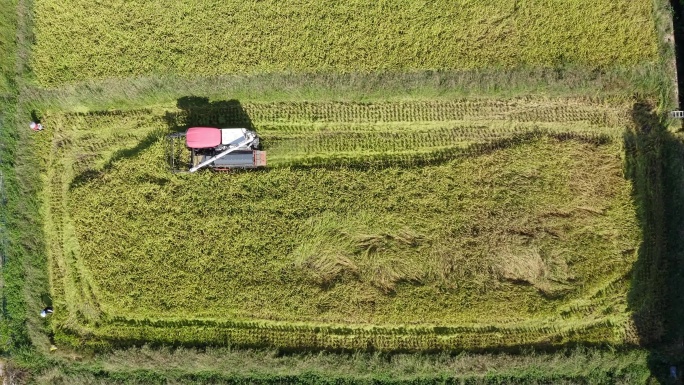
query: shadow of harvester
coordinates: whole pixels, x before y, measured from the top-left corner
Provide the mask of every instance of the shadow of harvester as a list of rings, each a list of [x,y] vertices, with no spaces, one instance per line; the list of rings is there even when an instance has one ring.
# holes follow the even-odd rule
[[[222,128],[244,128],[254,131],[255,129],[251,119],[241,104],[238,100],[216,101],[209,101],[207,97],[188,96],[178,98],[177,103],[178,112],[168,112],[165,117],[168,125],[171,132],[182,132],[193,126],[202,126]]]

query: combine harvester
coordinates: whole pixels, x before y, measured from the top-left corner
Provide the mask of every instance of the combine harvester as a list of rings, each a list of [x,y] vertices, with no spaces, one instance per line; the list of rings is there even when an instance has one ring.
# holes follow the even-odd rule
[[[218,171],[226,171],[234,169],[248,169],[266,166],[266,152],[258,150],[259,138],[255,132],[242,128],[229,128],[193,127],[182,133],[176,133],[169,135],[169,163],[173,172],[195,172],[205,167]],[[187,168],[177,169],[184,163],[177,161],[176,156],[178,152],[177,144],[180,138],[185,138],[185,145],[191,154]]]

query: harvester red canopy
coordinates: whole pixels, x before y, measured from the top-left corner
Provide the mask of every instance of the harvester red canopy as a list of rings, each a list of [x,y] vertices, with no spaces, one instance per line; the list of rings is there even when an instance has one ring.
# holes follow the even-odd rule
[[[203,127],[193,127],[188,129],[186,136],[186,143],[187,147],[196,149],[201,148],[210,148],[215,147],[221,144],[221,132],[219,128]]]

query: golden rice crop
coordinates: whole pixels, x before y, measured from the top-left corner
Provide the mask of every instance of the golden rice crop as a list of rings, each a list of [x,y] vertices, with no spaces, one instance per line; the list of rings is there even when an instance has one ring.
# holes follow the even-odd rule
[[[619,343],[629,312],[614,298],[626,295],[626,277],[640,241],[629,181],[622,176],[620,123],[624,119],[609,106],[558,100],[557,106],[578,104],[561,110],[568,123],[507,123],[517,110],[526,111],[525,102],[500,101],[478,120],[439,118],[434,106],[408,107],[413,113],[354,119],[339,111],[374,111],[378,105],[351,105],[328,108],[283,105],[282,117],[268,104],[243,104],[263,139],[265,148],[275,157],[318,152],[317,163],[277,164],[265,171],[226,174],[202,173],[190,175],[169,174],[164,158],[163,133],[189,123],[182,111],[152,110],[51,115],[45,123],[54,130],[46,159],[48,231],[57,306],[67,311],[55,313],[54,321],[72,332],[120,341],[144,338],[164,342],[260,344],[288,347],[364,348],[372,345],[382,350],[420,350],[517,345],[539,342],[604,341]],[[453,148],[459,139],[479,144],[479,150],[457,157],[446,155],[412,166],[425,149]],[[361,165],[369,160],[365,147],[378,146],[384,162],[351,168],[335,163],[337,151],[349,151]],[[213,111],[213,119],[230,121],[229,112]],[[401,152],[401,158],[387,157],[388,145]],[[492,142],[488,133],[506,135],[507,141]],[[600,141],[585,133],[593,130],[606,135]],[[317,120],[305,118],[315,109]],[[300,135],[303,145],[293,144]]]
[[[444,0],[427,2],[416,0],[371,1],[367,0],[335,1],[268,0],[264,1],[217,0],[147,1],[114,0],[104,5],[88,0],[40,0],[35,2],[35,47],[33,53],[33,68],[40,84],[47,85],[98,78],[170,73],[188,75],[245,74],[283,72],[398,72],[422,70],[470,70],[488,68],[544,67],[559,68],[578,66],[598,69],[615,66],[625,67],[658,59],[657,39],[651,1],[617,0],[585,0],[563,1],[529,0]]]

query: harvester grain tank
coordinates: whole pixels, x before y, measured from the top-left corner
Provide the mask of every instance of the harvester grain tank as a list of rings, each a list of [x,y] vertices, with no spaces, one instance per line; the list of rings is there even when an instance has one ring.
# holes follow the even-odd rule
[[[182,171],[175,169],[182,164],[175,159],[176,152],[176,140],[185,137],[185,145],[190,153],[190,158],[187,171],[194,172],[206,167],[216,170],[247,169],[266,166],[266,152],[258,150],[259,144],[259,138],[255,132],[242,128],[191,127],[185,133],[177,133],[169,135],[170,146],[169,161],[173,171]]]

